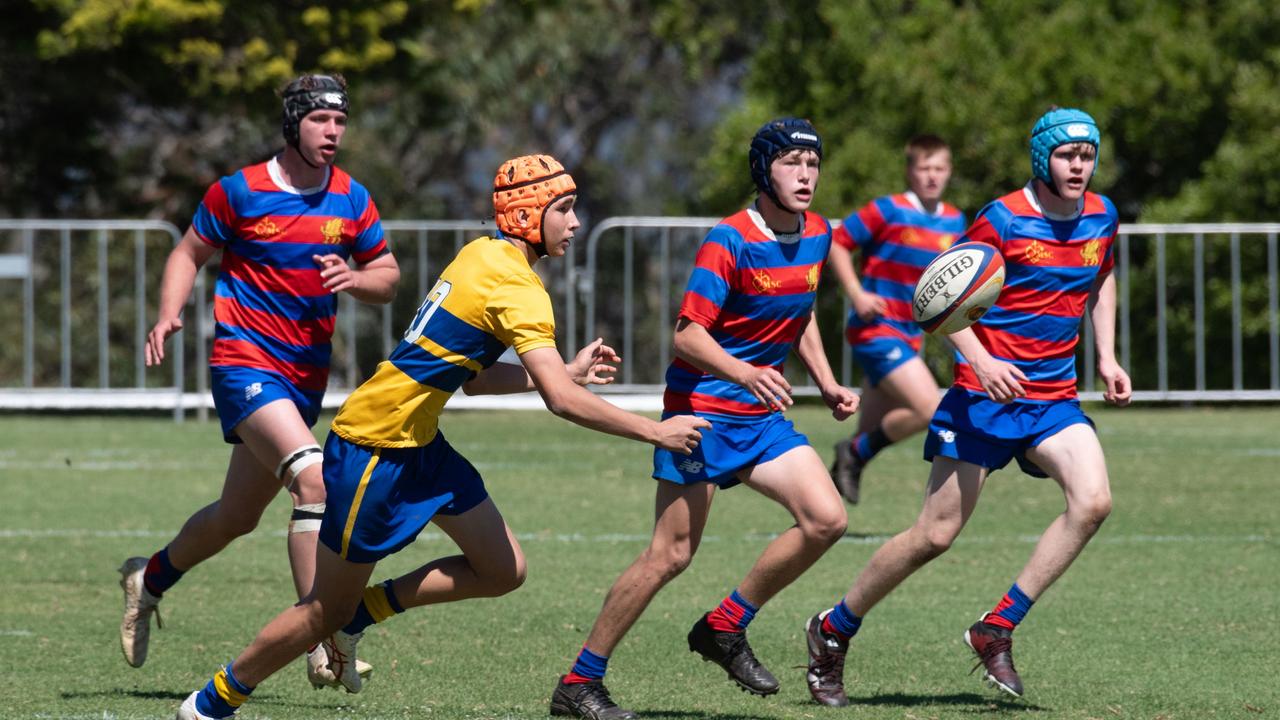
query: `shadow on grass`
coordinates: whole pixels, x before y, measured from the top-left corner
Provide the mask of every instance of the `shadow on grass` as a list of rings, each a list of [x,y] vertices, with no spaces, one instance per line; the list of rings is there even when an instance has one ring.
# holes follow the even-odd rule
[[[75,692],[62,692],[58,695],[65,700],[102,698],[124,696],[132,698],[147,700],[170,700],[180,703],[189,695],[190,691],[180,693],[176,692],[160,690],[144,690],[112,689],[106,690]]]
[[[1026,711],[1045,711],[1046,709],[1029,702],[972,693],[958,693],[946,695],[911,695],[899,693],[887,693],[864,697],[850,697],[850,706],[884,706],[907,707],[925,705],[952,706],[972,706],[973,711],[1013,710]]]
[[[776,720],[776,715],[770,715],[762,716],[738,713],[722,713],[691,710],[649,710],[632,707],[631,709],[638,713],[640,717],[646,720],[663,718],[674,719],[701,720]]]
[[[189,695],[190,691],[179,692],[160,690],[113,689],[107,690],[72,692],[65,691],[58,694],[63,700],[108,698],[122,696],[142,700],[169,701],[180,704]],[[282,696],[275,696],[268,692],[255,694],[250,702],[253,707],[268,706],[299,708],[318,708],[331,709],[345,707],[344,698],[339,696],[332,702],[326,702],[326,698],[317,698],[318,702],[305,702],[299,703],[296,699]]]

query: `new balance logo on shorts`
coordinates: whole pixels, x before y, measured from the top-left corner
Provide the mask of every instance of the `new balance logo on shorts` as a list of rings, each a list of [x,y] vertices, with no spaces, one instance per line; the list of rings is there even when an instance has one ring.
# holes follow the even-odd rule
[[[948,430],[941,430],[936,433],[939,439],[944,443],[953,443],[955,439],[955,432]]]
[[[247,401],[251,400],[262,392],[262,384],[258,381],[244,387],[245,400]]]
[[[887,354],[886,359],[890,361],[896,361],[902,357],[902,349],[899,347],[895,347]]]
[[[703,462],[690,459],[684,459],[676,468],[683,473],[694,474],[700,473],[704,466]]]

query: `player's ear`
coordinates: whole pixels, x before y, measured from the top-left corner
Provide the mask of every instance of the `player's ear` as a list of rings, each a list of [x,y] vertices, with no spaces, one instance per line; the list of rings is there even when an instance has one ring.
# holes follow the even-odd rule
[[[530,214],[526,208],[522,208],[518,210],[516,220],[520,226],[528,226]]]

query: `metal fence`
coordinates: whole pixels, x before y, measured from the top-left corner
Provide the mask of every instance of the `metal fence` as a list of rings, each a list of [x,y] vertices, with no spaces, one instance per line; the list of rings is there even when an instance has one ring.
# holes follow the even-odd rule
[[[1138,401],[1215,401],[1280,400],[1280,312],[1278,308],[1277,236],[1280,223],[1260,224],[1122,224],[1116,248],[1117,308],[1117,351],[1122,365],[1131,373]],[[603,333],[618,340],[626,364],[616,392],[649,392],[661,389],[662,373],[670,359],[670,333],[698,242],[719,218],[616,217],[596,225],[588,236],[585,267],[580,272],[587,338]],[[833,339],[848,310],[847,299],[839,298],[839,313],[827,313],[827,353],[840,356],[837,373],[844,384],[855,385],[858,380],[847,344]],[[1078,359],[1083,400],[1101,400],[1101,392],[1096,390],[1093,327],[1086,319]],[[824,282],[826,303],[840,293],[835,282]],[[814,394],[812,386],[801,386],[800,394]],[[1229,296],[1225,308],[1216,300]]]
[[[0,220],[0,302],[19,311],[0,315],[0,331],[15,341],[0,349],[0,409],[61,409],[132,408],[171,409],[178,420],[191,408],[204,416],[210,407],[206,367],[213,328],[208,278],[216,271],[216,260],[200,274],[186,316],[188,329],[171,340],[167,368],[147,370],[143,362],[144,339],[154,319],[164,259],[181,234],[172,224],[149,221]],[[1207,401],[1280,400],[1280,311],[1278,304],[1277,238],[1280,224],[1123,225],[1116,249],[1118,292],[1117,344],[1121,362],[1134,378],[1137,400]],[[671,354],[671,329],[697,246],[718,218],[617,217],[601,221],[587,236],[584,262],[576,262],[573,248],[565,259],[539,265],[553,298],[564,355],[596,336],[604,336],[625,358],[618,383],[607,390],[629,394],[658,392]],[[492,232],[492,226],[480,221],[404,221],[383,221],[403,273],[399,294],[389,306],[365,306],[345,296],[341,298],[328,405],[339,403],[395,345],[405,324],[457,249],[474,237]],[[829,280],[823,293],[829,354],[839,354],[837,373],[847,385],[859,381],[847,347],[836,339],[847,305]],[[1096,400],[1091,324],[1086,322],[1079,357],[1083,397]]]

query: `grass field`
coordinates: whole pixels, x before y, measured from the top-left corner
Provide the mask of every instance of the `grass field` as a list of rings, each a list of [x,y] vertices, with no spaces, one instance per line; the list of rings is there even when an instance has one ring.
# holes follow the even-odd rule
[[[800,718],[1280,718],[1280,537],[1277,532],[1280,411],[1249,409],[1094,411],[1112,472],[1115,513],[1071,571],[1038,603],[1017,635],[1015,656],[1027,689],[1026,701],[1003,700],[979,681],[960,634],[1004,592],[1062,501],[1056,486],[1010,471],[997,473],[959,543],[873,610],[850,651],[846,678],[853,706],[836,711],[811,705],[803,680],[805,618],[836,600],[879,544],[913,520],[927,466],[919,460],[919,440],[890,449],[867,471],[863,504],[851,510],[848,537],[758,615],[749,632],[758,655],[783,681],[782,692],[766,700],[747,696],[686,649],[684,636],[692,622],[733,588],[770,536],[790,524],[782,510],[743,487],[719,495],[699,557],[657,599],[611,660],[608,683],[616,699],[647,717],[677,720]],[[190,512],[217,496],[228,452],[215,425],[159,419],[0,416],[0,477],[4,500],[0,534],[0,718],[169,718],[187,694],[245,645],[264,622],[292,601],[282,534],[289,510],[283,497],[268,511],[260,529],[191,573],[165,597],[165,629],[153,633],[150,659],[143,669],[127,668],[117,647],[121,600],[115,569],[126,556],[150,554],[167,542]],[[443,424],[451,442],[477,465],[529,557],[526,586],[504,598],[419,609],[369,630],[360,650],[377,670],[360,696],[312,691],[298,662],[261,686],[241,714],[244,718],[544,718],[551,688],[577,652],[611,582],[643,546],[650,528],[653,487],[647,447],[582,430],[543,413],[448,413]],[[374,573],[380,580],[453,549],[430,527],[417,542]],[[813,407],[792,414],[824,456],[844,428]]]

